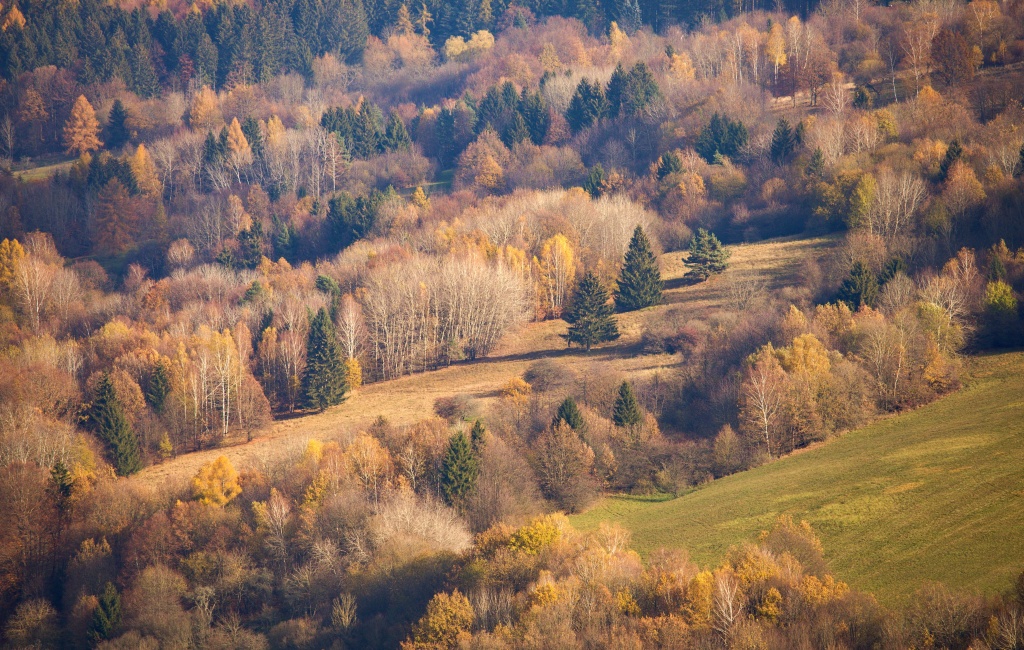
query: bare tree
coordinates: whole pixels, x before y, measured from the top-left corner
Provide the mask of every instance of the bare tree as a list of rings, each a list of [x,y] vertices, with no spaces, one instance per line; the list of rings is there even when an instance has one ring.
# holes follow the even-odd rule
[[[742,394],[743,403],[741,412],[747,431],[763,440],[769,457],[773,455],[773,440],[777,434],[777,428],[785,394],[786,376],[772,349],[768,347],[760,352],[757,360],[748,370],[747,380],[743,383]]]

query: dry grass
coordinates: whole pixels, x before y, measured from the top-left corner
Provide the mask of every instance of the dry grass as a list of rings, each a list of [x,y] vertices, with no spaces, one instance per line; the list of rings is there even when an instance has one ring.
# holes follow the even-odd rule
[[[165,482],[174,486],[195,474],[201,465],[225,454],[237,468],[261,466],[301,453],[310,439],[346,439],[381,415],[398,424],[413,422],[431,415],[435,398],[458,395],[468,395],[473,411],[484,413],[489,402],[497,398],[503,385],[513,376],[521,375],[532,362],[545,358],[557,358],[571,364],[599,362],[613,372],[634,378],[674,367],[679,359],[672,355],[638,355],[636,349],[646,320],[669,308],[684,305],[692,318],[726,305],[737,287],[759,282],[776,289],[796,280],[803,260],[820,254],[833,240],[788,238],[732,247],[731,267],[724,275],[694,286],[682,279],[686,270],[680,253],[667,253],[659,259],[666,285],[665,305],[619,316],[619,326],[623,336],[616,343],[594,349],[590,354],[574,349],[568,351],[561,336],[567,329],[563,320],[532,323],[507,336],[491,357],[438,370],[365,386],[350,395],[346,402],[323,413],[279,420],[252,442],[229,440],[219,448],[184,454],[138,473],[137,480]]]

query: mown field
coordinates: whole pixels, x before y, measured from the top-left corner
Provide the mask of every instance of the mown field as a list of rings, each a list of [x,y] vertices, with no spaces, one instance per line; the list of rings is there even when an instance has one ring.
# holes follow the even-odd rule
[[[702,565],[718,563],[731,546],[750,539],[782,513],[809,521],[822,539],[826,555],[836,573],[852,585],[875,594],[882,602],[899,603],[929,579],[990,594],[1008,589],[1013,578],[1024,569],[1024,353],[1015,352],[972,359],[967,386],[959,392],[913,412],[891,417],[771,464],[725,478],[671,501],[610,496],[572,521],[585,530],[603,521],[615,521],[633,531],[633,545],[644,553],[662,547],[683,547]]]

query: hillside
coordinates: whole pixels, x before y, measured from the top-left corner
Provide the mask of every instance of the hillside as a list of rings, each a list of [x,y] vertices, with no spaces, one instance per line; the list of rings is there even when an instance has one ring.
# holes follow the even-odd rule
[[[623,497],[608,498],[574,520],[575,525],[589,530],[602,521],[616,521],[633,531],[634,545],[644,553],[659,547],[685,547],[699,564],[717,563],[731,546],[752,538],[782,513],[810,522],[822,539],[826,555],[836,574],[856,587],[876,594],[884,602],[899,602],[928,579],[987,592],[1003,591],[1024,567],[1024,377],[1024,353],[1009,353],[972,359],[969,383],[963,390],[913,412],[891,417],[780,461],[716,481],[699,490],[670,501],[655,502]]]
[[[682,281],[686,270],[679,252],[663,254],[659,261],[666,284],[665,304],[648,310],[618,316],[622,337],[612,345],[600,347],[587,354],[577,349],[567,350],[561,336],[567,328],[562,320],[531,323],[509,336],[489,358],[456,364],[448,368],[361,387],[343,404],[324,413],[278,420],[256,440],[242,444],[237,440],[229,440],[220,448],[183,454],[167,462],[147,468],[137,476],[139,480],[169,480],[173,486],[192,476],[202,464],[224,454],[240,468],[301,452],[310,438],[333,439],[356,433],[382,414],[394,423],[408,423],[430,416],[436,398],[457,395],[468,395],[475,410],[482,412],[488,401],[497,398],[503,385],[512,377],[522,374],[531,363],[542,358],[558,358],[571,363],[601,362],[630,377],[673,367],[679,358],[667,354],[638,356],[636,349],[646,314],[682,307],[692,319],[726,304],[735,287],[757,283],[769,290],[793,284],[804,260],[817,256],[834,241],[828,238],[804,239],[784,238],[728,247],[732,253],[728,272],[707,282],[694,285]]]

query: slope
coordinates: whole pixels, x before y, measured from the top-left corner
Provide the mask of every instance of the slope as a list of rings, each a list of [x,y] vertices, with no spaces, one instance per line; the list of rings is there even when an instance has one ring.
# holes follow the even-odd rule
[[[620,497],[608,498],[573,520],[580,528],[591,528],[605,520],[618,522],[634,532],[634,546],[646,552],[661,546],[686,548],[701,565],[719,562],[730,546],[752,538],[782,513],[810,522],[822,539],[826,555],[839,577],[889,603],[902,601],[928,579],[985,592],[1006,590],[1024,564],[1024,353],[1009,353],[972,359],[969,384],[963,390],[913,412],[890,417],[827,443],[758,468],[719,480],[675,500],[656,502]]]

